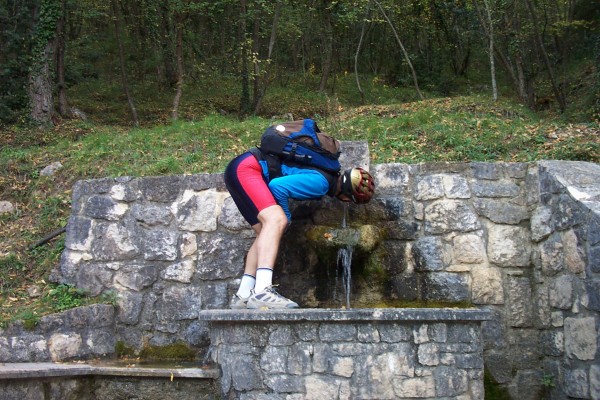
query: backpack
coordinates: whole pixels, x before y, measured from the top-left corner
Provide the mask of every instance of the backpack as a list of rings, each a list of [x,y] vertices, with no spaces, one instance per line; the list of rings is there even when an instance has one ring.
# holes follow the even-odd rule
[[[339,158],[341,153],[339,141],[321,132],[314,120],[310,119],[287,122],[271,126],[262,135],[259,149],[268,159],[275,155],[282,163],[290,162],[296,165],[317,169],[328,174],[338,175],[341,168]]]

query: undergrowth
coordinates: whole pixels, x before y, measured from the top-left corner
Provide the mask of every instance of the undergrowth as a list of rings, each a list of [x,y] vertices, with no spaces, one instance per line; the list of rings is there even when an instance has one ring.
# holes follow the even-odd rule
[[[426,100],[416,102],[414,91],[409,88],[390,88],[374,79],[363,83],[370,106],[360,106],[355,91],[350,89],[351,78],[337,80],[338,97],[312,91],[302,91],[303,81],[290,82],[286,87],[271,88],[265,101],[262,116],[240,119],[234,112],[235,85],[221,84],[229,90],[221,92],[208,88],[186,88],[180,121],[170,121],[161,95],[153,95],[149,89],[137,88],[138,93],[147,90],[139,109],[144,116],[141,128],[128,128],[127,107],[114,101],[115,88],[104,85],[72,88],[72,102],[91,116],[88,121],[63,120],[50,131],[13,126],[0,130],[0,200],[11,202],[16,207],[13,212],[0,215],[0,321],[5,322],[20,318],[33,320],[43,314],[79,305],[77,293],[47,282],[50,272],[57,267],[64,245],[64,237],[59,236],[39,246],[31,247],[42,237],[65,226],[70,214],[72,187],[77,180],[122,176],[143,176],[221,172],[231,158],[257,143],[263,130],[272,123],[292,114],[294,118],[315,117],[322,130],[342,140],[368,141],[372,163],[397,163],[490,161],[523,162],[545,159],[600,161],[599,125],[593,121],[574,122],[548,111],[538,115],[506,98],[494,103],[488,95],[474,94],[440,97],[428,92]],[[42,176],[41,169],[54,162],[60,162],[62,166],[53,176]],[[209,93],[203,97],[193,97],[194,89]],[[38,287],[42,295],[31,296],[31,287]]]

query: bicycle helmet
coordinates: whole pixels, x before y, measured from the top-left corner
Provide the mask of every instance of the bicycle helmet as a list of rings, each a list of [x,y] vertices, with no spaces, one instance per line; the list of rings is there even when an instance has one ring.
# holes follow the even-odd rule
[[[341,178],[341,194],[344,194],[350,197],[355,204],[364,204],[369,202],[374,194],[375,188],[374,178],[365,169],[358,167],[345,170]]]

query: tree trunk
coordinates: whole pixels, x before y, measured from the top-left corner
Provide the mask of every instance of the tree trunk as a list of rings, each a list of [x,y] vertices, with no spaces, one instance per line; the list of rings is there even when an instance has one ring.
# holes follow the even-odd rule
[[[331,68],[333,56],[333,29],[331,20],[331,16],[327,10],[323,11],[326,13],[324,18],[325,32],[323,36],[322,41],[324,48],[322,67],[322,74],[320,83],[319,90],[324,92],[325,91]]]
[[[385,12],[385,11],[378,0],[373,0],[378,6],[387,22],[391,28],[400,47],[404,55],[406,61],[410,68],[417,93],[420,99],[423,100],[424,98],[419,88],[417,77],[416,73],[412,64],[409,57],[408,53],[403,45],[397,32],[391,21]]]
[[[261,73],[259,56],[260,50],[260,35],[261,13],[255,10],[254,15],[253,27],[252,40],[252,44],[251,48],[253,69],[252,80],[253,87],[252,96],[252,102],[251,109],[255,109],[258,102],[260,90]]]
[[[48,43],[40,57],[33,65],[29,80],[29,96],[31,104],[30,116],[33,122],[40,125],[53,125],[53,118],[54,114],[51,72],[50,64],[52,57],[52,44]]]
[[[241,74],[242,91],[240,101],[240,116],[245,116],[249,113],[250,105],[249,81],[247,40],[246,33],[246,27],[247,13],[246,0],[240,0],[239,36],[240,52]]]
[[[535,37],[538,46],[549,76],[554,94],[559,106],[560,111],[564,112],[566,108],[566,102],[564,94],[558,85],[554,76],[554,72],[541,36],[539,25],[534,7],[531,0],[525,0],[526,4],[530,13],[531,18],[533,25]]]
[[[258,114],[259,111],[268,86],[270,83],[270,73],[272,65],[272,60],[271,60],[274,47],[276,40],[277,27],[281,9],[282,2],[278,1],[275,7],[274,15],[269,43],[268,48],[267,59],[266,68],[265,66],[264,76],[262,80],[262,84],[259,88],[259,94],[256,100],[254,107],[254,115]]]
[[[172,116],[173,121],[178,119],[178,109],[180,101],[182,95],[184,79],[183,58],[183,18],[178,14],[176,24],[176,58],[177,74],[176,93],[173,101]]]
[[[66,15],[66,0],[61,0],[61,16],[58,21],[57,28],[57,40],[56,63],[56,77],[57,83],[58,105],[58,110],[61,116],[66,117],[71,115],[67,99],[65,79],[65,69],[64,60],[66,37],[65,27]]]
[[[367,20],[369,19],[370,10],[371,6],[371,1],[367,6],[367,10],[365,18],[364,18],[361,30],[361,34],[359,40],[359,41],[355,55],[354,62],[355,80],[356,78],[357,87],[361,97],[361,104],[365,104],[366,100],[365,101],[365,96],[360,84],[359,76],[358,71],[358,58],[364,37],[365,33]]]
[[[167,83],[167,86],[171,88],[175,86],[177,82],[177,78],[173,64],[174,55],[172,49],[172,36],[171,15],[169,5],[169,0],[164,0],[160,6],[161,20],[161,40],[163,75],[162,80]]]
[[[33,62],[29,76],[28,85],[28,92],[30,103],[30,117],[33,122],[42,125],[53,125],[54,109],[53,99],[52,70],[51,65],[55,46],[57,23],[60,13],[60,2],[56,0],[44,0],[40,6],[40,13],[36,28],[36,40],[37,44],[33,51]]]
[[[137,113],[132,96],[130,94],[126,73],[124,52],[123,45],[121,40],[120,25],[120,21],[118,5],[118,0],[111,0],[111,5],[112,5],[115,29],[115,35],[118,46],[119,52],[120,67],[122,84],[124,92],[127,98],[134,126],[139,126],[139,122]]]
[[[478,15],[484,29],[486,35],[488,39],[489,51],[490,73],[491,77],[492,89],[492,93],[493,101],[497,101],[498,97],[494,53],[495,52],[494,45],[494,36],[493,23],[491,11],[488,0],[483,0],[486,15],[485,20],[481,15],[477,1],[473,1]]]

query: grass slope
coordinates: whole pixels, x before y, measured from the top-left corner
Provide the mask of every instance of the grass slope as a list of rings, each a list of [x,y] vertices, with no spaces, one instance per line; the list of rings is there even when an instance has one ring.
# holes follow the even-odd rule
[[[50,232],[65,226],[70,213],[71,189],[76,180],[114,176],[142,176],[221,172],[232,157],[257,143],[262,132],[274,119],[254,117],[242,120],[215,112],[213,107],[198,115],[187,114],[188,122],[174,122],[134,129],[125,127],[120,118],[93,122],[63,121],[51,131],[26,130],[11,128],[0,132],[0,200],[10,201],[17,208],[14,213],[0,215],[0,323],[22,318],[33,324],[44,314],[84,303],[89,300],[71,288],[48,283],[48,273],[57,266],[64,246],[64,235],[32,250],[28,247]],[[389,93],[376,105],[357,106],[349,102],[343,104],[315,94],[287,104],[296,118],[315,117],[322,129],[341,140],[368,140],[373,163],[413,163],[443,161],[529,161],[545,159],[600,161],[599,125],[594,122],[570,123],[549,115],[543,117],[509,101],[493,102],[479,95],[472,95],[403,102],[401,93],[396,93],[397,103]],[[41,176],[40,171],[52,162],[60,162],[63,167],[52,176]],[[284,96],[276,92],[266,103],[284,102]],[[96,104],[90,100],[88,111]]]

